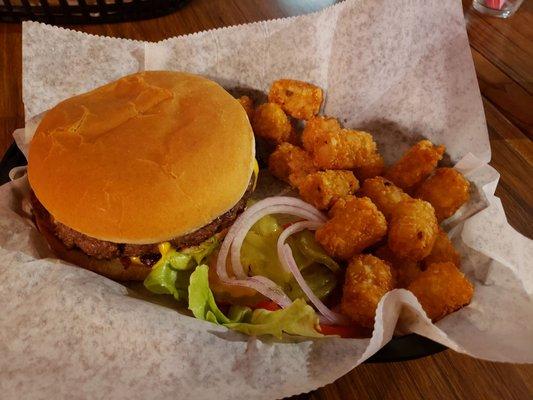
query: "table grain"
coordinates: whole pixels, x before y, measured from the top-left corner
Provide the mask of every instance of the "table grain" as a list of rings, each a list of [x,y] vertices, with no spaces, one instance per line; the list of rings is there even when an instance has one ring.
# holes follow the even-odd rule
[[[523,234],[531,238],[533,234],[533,168],[533,149],[531,138],[533,130],[533,1],[526,0],[517,14],[507,21],[481,16],[471,9],[471,1],[463,0],[463,6],[471,49],[484,106],[492,150],[492,165],[502,174],[496,193],[501,198],[510,224]],[[397,363],[363,364],[333,383],[311,393],[293,397],[299,400],[384,399],[511,399],[524,400],[533,398],[533,365],[504,364],[478,360],[449,350],[421,359]],[[301,14],[319,10],[336,2],[332,0],[191,0],[187,6],[173,14],[156,19],[127,23],[76,26],[71,28],[89,33],[142,40],[156,41],[167,37],[231,25]],[[21,96],[21,25],[16,23],[0,23],[0,157],[12,143],[11,131],[23,126],[23,106]]]

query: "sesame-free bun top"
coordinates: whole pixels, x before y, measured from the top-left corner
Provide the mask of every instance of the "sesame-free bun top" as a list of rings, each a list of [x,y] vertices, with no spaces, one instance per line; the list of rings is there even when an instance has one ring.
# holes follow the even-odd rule
[[[245,111],[237,101],[217,83],[199,76],[181,72],[151,71],[127,76],[87,93],[65,100],[46,113],[37,130],[30,145],[28,164],[29,182],[38,199],[56,220],[88,236],[112,242],[138,244],[161,242],[199,229],[232,208],[245,193],[252,175],[255,152],[253,133]]]

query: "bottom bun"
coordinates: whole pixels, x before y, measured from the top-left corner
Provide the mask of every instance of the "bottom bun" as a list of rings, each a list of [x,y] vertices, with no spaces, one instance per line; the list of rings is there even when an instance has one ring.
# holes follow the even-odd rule
[[[102,275],[114,280],[123,281],[143,281],[150,272],[151,268],[147,266],[132,263],[127,267],[122,264],[118,258],[107,260],[102,260],[91,257],[79,250],[75,249],[69,249],[51,232],[46,224],[42,222],[39,218],[35,218],[36,225],[47,241],[51,249],[58,258]]]

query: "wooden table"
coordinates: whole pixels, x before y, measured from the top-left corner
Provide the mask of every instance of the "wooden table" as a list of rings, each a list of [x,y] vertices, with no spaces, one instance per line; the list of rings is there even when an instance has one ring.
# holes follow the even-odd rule
[[[532,208],[533,203],[532,178],[533,149],[530,138],[533,133],[533,2],[526,0],[519,12],[508,21],[483,17],[471,10],[469,0],[463,1],[473,57],[483,98],[493,154],[491,163],[502,175],[496,194],[502,199],[510,223],[519,231],[529,237],[533,237]],[[307,395],[297,396],[298,399],[458,399],[533,399],[533,365],[513,365],[481,361],[447,350],[436,355],[408,362],[362,365],[334,383]],[[75,27],[80,30],[96,34],[144,40],[156,41],[166,37],[230,25],[305,13],[320,9],[334,2],[333,0],[223,0],[192,0],[190,4],[177,13],[165,17],[139,22]],[[0,24],[0,156],[4,153],[12,141],[11,134],[14,129],[23,126],[23,106],[21,100],[21,24]]]

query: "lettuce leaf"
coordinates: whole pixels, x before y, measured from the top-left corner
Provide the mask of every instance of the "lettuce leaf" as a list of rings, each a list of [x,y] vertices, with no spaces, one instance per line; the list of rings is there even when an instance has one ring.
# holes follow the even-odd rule
[[[314,263],[301,271],[303,277],[315,295],[320,299],[326,298],[334,289],[337,285],[338,281],[337,276],[330,270],[319,264]],[[289,298],[293,300],[298,298],[302,298],[308,300],[307,297],[298,284],[293,278],[285,288],[285,292]]]
[[[294,235],[291,244],[293,249],[295,247],[301,252],[303,256],[315,263],[321,264],[329,268],[334,273],[340,272],[340,267],[338,263],[332,259],[318,243],[316,240],[314,235],[308,230],[304,230]]]
[[[272,335],[281,339],[282,331],[290,334],[311,337],[319,337],[323,336],[314,328],[318,325],[318,317],[313,309],[302,300],[298,299],[285,309],[274,311],[269,311],[261,309],[257,309],[252,312],[249,308],[240,306],[232,306],[228,313],[229,317],[223,314],[216,304],[213,294],[209,287],[207,265],[199,265],[191,275],[188,292],[189,298],[189,308],[195,317],[236,330],[249,335]]]
[[[170,267],[170,263],[166,262],[158,262],[152,269],[149,275],[144,279],[144,286],[150,291],[157,294],[168,294],[173,295],[176,300],[180,300],[182,297],[176,287],[177,271]]]
[[[208,276],[208,266],[204,264],[205,265],[199,265],[191,275],[188,288],[189,302],[188,308],[196,318],[209,321],[218,324],[222,324],[230,322],[230,319],[223,314],[217,306],[212,292],[209,287]]]
[[[267,277],[283,288],[291,299],[302,298],[307,299],[290,272],[286,271],[280,263],[277,252],[277,241],[282,231],[281,218],[273,215],[267,215],[256,222],[246,236],[241,251],[241,261],[248,275],[259,275]],[[330,257],[326,253],[316,241],[313,233],[307,230],[292,235],[287,241],[291,247],[294,258],[306,281],[316,295],[321,299],[328,296],[338,283],[336,275],[340,270],[340,266]]]
[[[319,321],[314,309],[301,299],[296,299],[288,308],[275,311],[270,311],[262,309],[257,309],[253,311],[249,322],[229,323],[224,324],[229,328],[250,335],[258,336],[263,335],[272,335],[280,339],[283,333],[308,337],[320,337],[324,336],[315,329]]]
[[[245,237],[241,250],[241,261],[246,272],[250,275],[256,275],[265,276],[283,287],[292,278],[292,274],[284,269],[279,260],[276,247],[278,238],[282,231],[282,227],[273,215],[267,215],[255,223]]]
[[[160,246],[161,256],[160,260],[153,266],[151,271],[144,281],[144,286],[153,293],[173,295],[176,300],[187,300],[188,296],[187,290],[190,276],[194,267],[206,260],[213,252],[219,244],[219,240],[214,236],[197,246],[188,248],[182,251],[178,251],[170,247],[170,244],[166,243],[162,246]]]
[[[212,237],[206,240],[199,245],[187,248],[182,251],[182,255],[183,254],[190,257],[195,261],[196,265],[203,264],[207,259],[213,252],[219,244],[219,240],[216,236],[212,236]]]
[[[194,265],[192,262],[192,257],[172,249],[166,254],[161,257],[168,264],[175,270],[186,270],[191,269]]]

